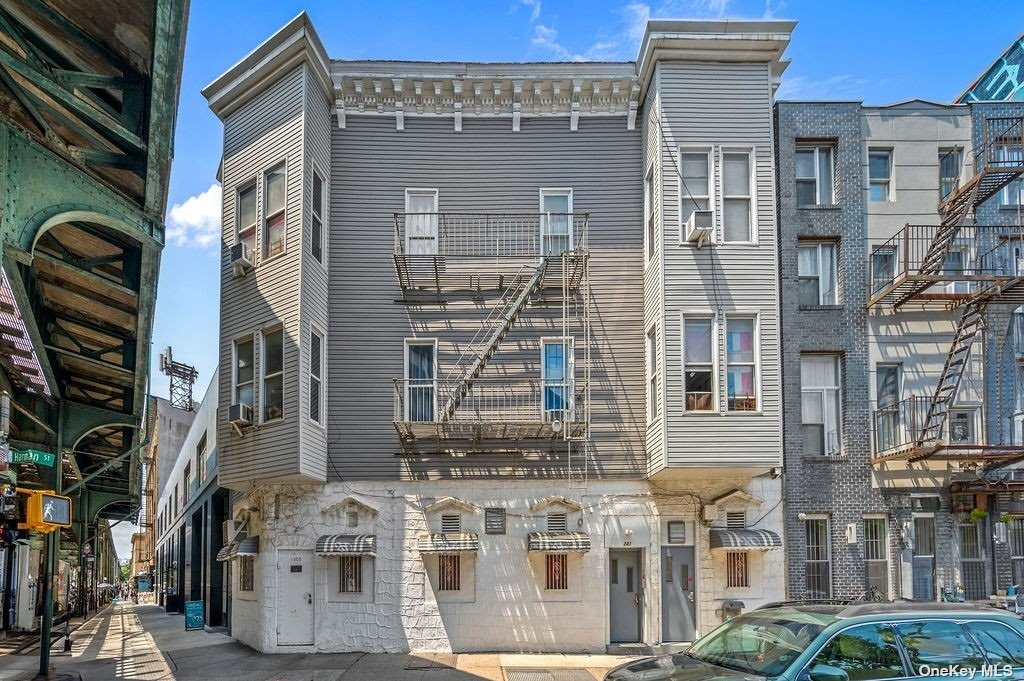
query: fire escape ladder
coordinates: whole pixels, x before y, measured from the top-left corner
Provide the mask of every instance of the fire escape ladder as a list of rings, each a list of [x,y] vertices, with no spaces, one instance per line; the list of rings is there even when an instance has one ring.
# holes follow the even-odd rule
[[[925,443],[937,440],[941,437],[949,411],[955,399],[966,368],[972,346],[981,326],[984,312],[988,301],[988,296],[980,296],[967,303],[957,324],[953,342],[947,355],[940,380],[932,397],[922,429],[915,444],[919,447]]]
[[[520,314],[529,304],[531,296],[539,289],[548,265],[546,257],[541,257],[536,265],[532,266],[533,272],[529,279],[524,276],[517,276],[507,288],[451,372],[445,384],[451,386],[448,399],[440,414],[440,421],[446,422],[451,419],[472,387],[474,381],[481,374]],[[531,269],[529,265],[519,271]]]

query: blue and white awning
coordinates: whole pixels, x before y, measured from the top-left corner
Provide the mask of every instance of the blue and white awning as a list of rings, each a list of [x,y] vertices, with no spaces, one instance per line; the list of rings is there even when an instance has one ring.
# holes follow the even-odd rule
[[[555,552],[588,552],[591,548],[591,542],[588,534],[579,532],[533,532],[528,534],[527,541],[528,551]]]
[[[418,548],[421,553],[441,553],[474,552],[479,551],[479,539],[477,533],[435,533],[426,535],[421,535],[418,540]]]
[[[363,535],[323,535],[318,538],[315,548],[315,554],[323,556],[350,555],[361,555],[376,556],[376,535]]]
[[[216,556],[216,560],[221,562],[244,556],[256,556],[259,552],[259,537],[250,537],[232,542],[222,547],[218,552]]]
[[[746,550],[764,550],[781,548],[783,544],[780,536],[774,531],[758,529],[710,529],[710,549]]]

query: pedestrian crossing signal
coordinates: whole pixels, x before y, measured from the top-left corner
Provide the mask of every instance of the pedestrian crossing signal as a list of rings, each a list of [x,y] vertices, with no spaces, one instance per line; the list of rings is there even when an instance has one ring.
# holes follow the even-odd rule
[[[45,533],[64,527],[70,527],[72,522],[71,499],[65,496],[58,495],[50,491],[31,490],[19,488],[18,492],[25,500],[25,512],[24,521],[18,524],[18,529],[30,529]]]

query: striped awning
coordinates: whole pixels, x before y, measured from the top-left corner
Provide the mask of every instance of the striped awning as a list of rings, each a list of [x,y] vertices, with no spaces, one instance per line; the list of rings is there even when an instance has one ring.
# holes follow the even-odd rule
[[[318,538],[315,548],[315,553],[322,556],[345,555],[363,555],[376,556],[376,535],[323,535]]]
[[[752,529],[710,529],[710,549],[746,550],[755,549],[773,549],[782,547],[782,540],[778,534],[770,530]]]
[[[533,532],[528,534],[527,541],[528,551],[555,552],[588,552],[591,547],[590,537],[586,533],[574,532]]]
[[[426,535],[421,535],[418,540],[418,549],[422,553],[475,552],[479,550],[479,539],[477,533],[434,533]]]
[[[231,542],[221,548],[216,555],[216,560],[221,562],[231,560],[238,557],[245,556],[256,556],[259,552],[259,537],[249,537],[243,539]]]

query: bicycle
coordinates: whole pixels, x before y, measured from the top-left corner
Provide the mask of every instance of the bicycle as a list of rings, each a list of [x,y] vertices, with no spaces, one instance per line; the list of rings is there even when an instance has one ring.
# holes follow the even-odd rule
[[[876,586],[872,585],[867,588],[863,595],[861,600],[867,602],[874,602],[878,603],[887,602],[888,599],[880,592]]]

